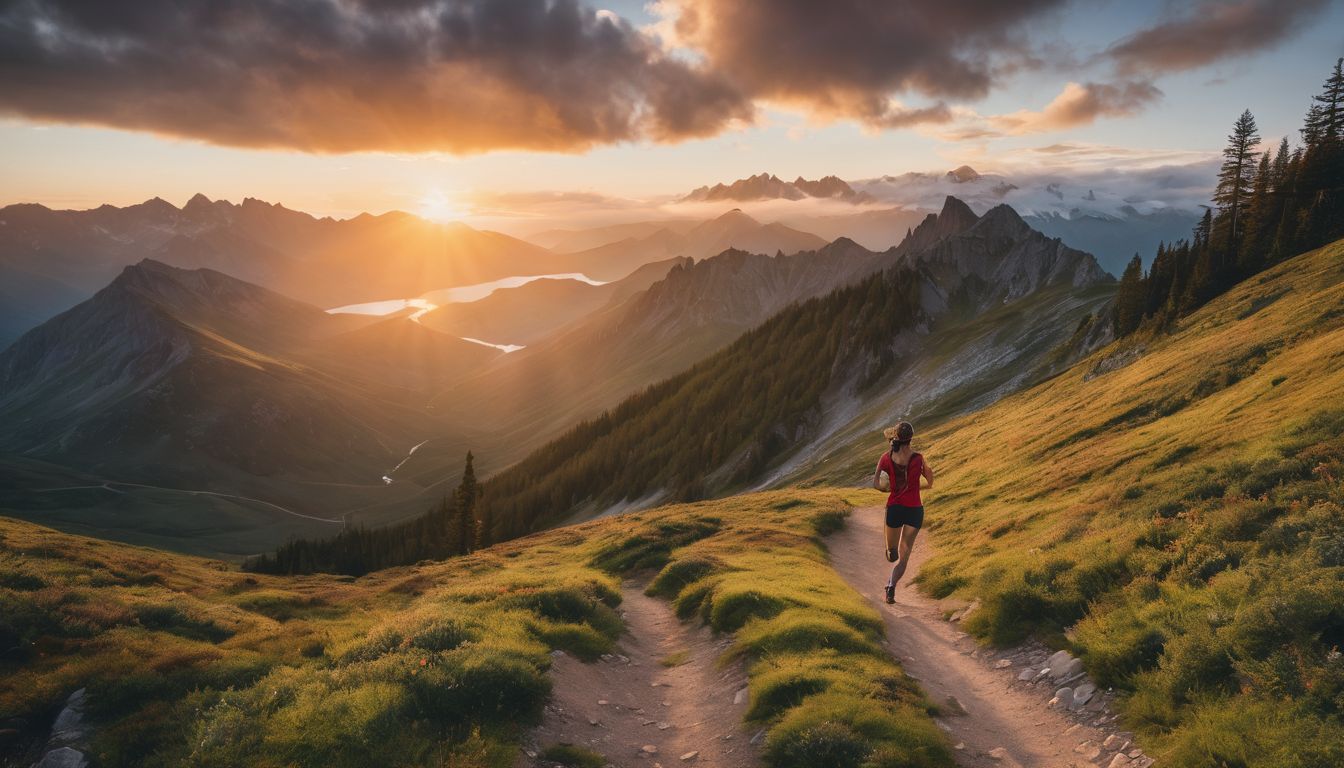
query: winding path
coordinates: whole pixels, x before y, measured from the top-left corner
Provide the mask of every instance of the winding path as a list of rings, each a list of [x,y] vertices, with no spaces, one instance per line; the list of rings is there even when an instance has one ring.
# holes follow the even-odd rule
[[[1007,651],[986,650],[942,616],[954,606],[921,595],[909,584],[933,550],[927,532],[921,536],[895,605],[884,604],[882,590],[889,568],[883,556],[881,507],[854,510],[844,529],[827,539],[832,567],[873,605],[884,619],[888,649],[940,709],[937,723],[951,735],[959,765],[969,768],[1149,768],[1148,757],[1130,763],[1119,751],[1133,748],[1109,711],[1110,695],[1100,694],[1077,713],[1047,706],[1056,684],[1020,682],[1023,668],[1041,669],[1049,650],[1035,643]],[[691,765],[707,768],[749,768],[760,765],[759,728],[744,725],[746,676],[741,662],[720,663],[732,640],[695,623],[678,621],[666,601],[644,596],[641,583],[624,582],[622,612],[627,627],[616,651],[591,664],[557,651],[552,669],[553,695],[541,725],[532,732],[517,760],[517,768],[542,768],[556,765],[540,757],[547,747],[566,743],[599,753],[615,768]]]
[[[884,556],[882,507],[860,508],[852,513],[843,529],[827,540],[833,566],[850,585],[873,603],[883,616],[889,648],[911,677],[916,678],[927,694],[945,713],[938,721],[962,747],[958,752],[958,762],[965,766],[1020,766],[1024,768],[1056,768],[1098,765],[1073,749],[1085,740],[1100,745],[1110,732],[1077,722],[1062,711],[1045,706],[1049,689],[1032,688],[1016,682],[1017,669],[997,669],[990,663],[994,654],[979,648],[973,639],[943,619],[944,605],[917,592],[912,581],[932,552],[928,531],[920,535],[894,605],[885,605],[883,589],[890,567]],[[966,714],[956,714],[947,701],[953,696]]]

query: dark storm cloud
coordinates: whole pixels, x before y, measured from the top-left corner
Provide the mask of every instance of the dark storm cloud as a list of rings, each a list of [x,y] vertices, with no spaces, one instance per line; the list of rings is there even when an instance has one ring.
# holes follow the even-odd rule
[[[754,97],[796,104],[823,116],[856,118],[876,127],[905,126],[920,122],[946,122],[950,116],[943,105],[911,109],[890,104],[892,93],[916,93],[932,99],[977,99],[989,93],[1000,71],[1037,62],[1021,35],[1024,23],[1064,4],[1063,0],[1026,0],[1018,3],[993,0],[891,0],[885,3],[868,0],[665,0],[661,8],[674,14],[673,29],[680,42],[702,53],[715,71],[728,72]]]
[[[0,0],[0,112],[46,120],[90,123],[197,138],[220,144],[325,151],[389,150],[470,152],[509,148],[569,151],[629,139],[673,140],[718,133],[735,119],[751,119],[753,105],[731,83],[698,65],[667,56],[647,35],[609,14],[597,14],[572,0],[254,0],[250,2],[143,0],[124,4],[95,0]]]
[[[1145,28],[1110,47],[1105,55],[1114,61],[1119,72],[1126,75],[1141,73],[1152,74],[1196,68],[1230,56],[1239,56],[1265,49],[1283,41],[1327,6],[1327,0],[1206,0],[1193,6],[1188,12]]]
[[[945,138],[966,139],[1065,129],[1102,118],[1135,114],[1162,97],[1154,82],[1161,72],[1190,68],[1280,42],[1326,6],[1328,0],[1203,0],[1185,15],[1177,13],[1116,43],[1089,64],[1112,69],[1106,82],[1071,83],[1044,109],[981,117],[964,106],[1025,71],[1080,69],[1068,45],[1032,40],[1032,26],[1068,0],[663,0],[654,5],[660,39],[610,13],[563,0],[0,0],[0,113],[44,121],[95,124],[198,139],[225,145],[339,152],[364,150],[478,152],[500,149],[571,151],[622,141],[674,141],[718,134],[737,122],[752,121],[758,103],[785,105],[819,119],[851,119],[878,130],[940,124]]]

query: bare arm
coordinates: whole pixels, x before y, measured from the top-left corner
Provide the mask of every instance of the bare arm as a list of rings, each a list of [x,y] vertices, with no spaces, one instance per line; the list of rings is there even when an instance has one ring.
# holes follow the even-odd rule
[[[881,491],[880,480],[882,469],[881,465],[882,461],[881,457],[880,457],[873,477],[872,484],[873,489]]]
[[[926,484],[922,486],[922,489],[932,489],[934,486],[934,473],[927,461],[921,461],[921,473],[926,482]]]

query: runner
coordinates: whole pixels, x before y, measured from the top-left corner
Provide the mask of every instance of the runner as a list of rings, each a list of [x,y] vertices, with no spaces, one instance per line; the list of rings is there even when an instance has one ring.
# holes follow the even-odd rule
[[[889,579],[884,587],[886,603],[894,603],[895,588],[903,575],[916,538],[923,524],[924,510],[920,495],[920,490],[933,488],[934,474],[922,454],[912,451],[913,426],[904,421],[883,431],[891,447],[880,457],[874,477],[873,488],[889,492],[886,509],[885,543],[887,561],[894,563]],[[884,488],[883,474],[889,479]],[[921,477],[926,482],[921,487]]]

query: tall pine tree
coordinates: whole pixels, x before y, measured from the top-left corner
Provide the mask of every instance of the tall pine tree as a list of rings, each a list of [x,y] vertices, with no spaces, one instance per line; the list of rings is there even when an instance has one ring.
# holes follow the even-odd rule
[[[476,504],[479,494],[479,488],[474,471],[474,455],[469,451],[466,457],[464,470],[461,482],[456,490],[454,499],[458,514],[458,536],[462,546],[462,552],[469,552],[477,546]]]
[[[1337,61],[1331,74],[1327,79],[1322,93],[1314,97],[1302,130],[1303,140],[1309,150],[1326,143],[1337,142],[1344,138],[1344,57]]]
[[[1124,271],[1118,287],[1114,303],[1114,330],[1117,337],[1125,336],[1135,331],[1141,323],[1147,303],[1146,288],[1143,282],[1142,260],[1136,253]]]
[[[1269,151],[1261,155],[1246,205],[1244,232],[1237,255],[1237,278],[1255,274],[1264,266],[1269,240],[1272,236],[1275,222],[1272,221],[1274,204],[1272,184],[1272,171]]]
[[[1245,110],[1235,123],[1223,153],[1224,160],[1220,170],[1213,200],[1218,207],[1218,215],[1214,222],[1215,237],[1213,242],[1215,254],[1212,260],[1215,280],[1225,280],[1230,261],[1239,251],[1245,225],[1245,209],[1251,193],[1256,169],[1253,150],[1259,143],[1260,139],[1254,118],[1250,110]]]

